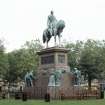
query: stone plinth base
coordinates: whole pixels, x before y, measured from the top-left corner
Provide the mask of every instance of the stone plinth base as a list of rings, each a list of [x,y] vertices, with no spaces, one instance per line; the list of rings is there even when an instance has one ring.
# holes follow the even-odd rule
[[[56,47],[50,47],[52,48],[48,48],[44,49],[37,53],[39,56],[39,65],[37,73],[37,77],[36,77],[37,79],[34,84],[35,84],[33,88],[32,86],[32,90],[34,90],[34,95],[35,97],[40,98],[44,97],[44,94],[48,92],[50,93],[52,99],[58,99],[60,96],[62,90],[65,94],[65,89],[68,89],[73,86],[72,83],[72,74],[70,73],[70,69],[68,65],[68,60],[67,56],[68,50],[66,48]],[[58,86],[55,85],[55,86],[49,86],[49,84],[53,84],[54,85],[54,80],[55,82],[56,77],[54,77],[55,76],[54,73],[57,73],[55,72],[59,72],[60,78],[58,75],[58,80],[60,85]],[[53,74],[53,80],[53,82],[51,79],[50,79]]]

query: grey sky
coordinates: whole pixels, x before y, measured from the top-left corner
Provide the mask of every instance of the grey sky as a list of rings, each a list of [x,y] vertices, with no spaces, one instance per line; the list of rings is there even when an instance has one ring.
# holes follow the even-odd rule
[[[83,40],[85,40],[89,38],[103,40],[101,39],[105,39],[105,0],[0,0],[0,38],[6,39],[5,40],[5,45],[7,49],[7,51],[10,51],[15,49],[20,48],[20,46],[24,44],[26,40],[32,40],[38,38],[41,40],[42,40],[42,35],[43,31],[47,26],[47,17],[50,13],[50,9],[54,11],[54,14],[58,20],[61,19],[62,19],[66,22],[66,26],[64,30],[62,40],[65,39],[68,41]],[[52,37],[50,44],[50,46],[53,41],[53,39]]]

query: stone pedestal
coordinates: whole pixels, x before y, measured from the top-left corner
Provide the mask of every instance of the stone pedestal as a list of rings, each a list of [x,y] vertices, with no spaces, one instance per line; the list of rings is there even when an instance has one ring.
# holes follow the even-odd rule
[[[26,87],[26,91],[27,91],[29,95],[28,96],[32,98],[32,97],[35,98],[39,99],[44,98],[46,93],[49,93],[51,98],[54,99],[60,99],[62,97],[62,93],[64,95],[66,94],[67,96],[71,94],[71,87],[73,87],[72,80],[72,75],[70,71],[70,69],[68,65],[68,60],[67,56],[68,50],[66,48],[56,47],[50,47],[52,48],[47,48],[42,50],[39,52],[37,52],[39,56],[39,65],[37,73],[37,80],[33,83],[36,84],[32,87]]]
[[[41,50],[42,51],[38,52],[39,58],[39,71],[43,70],[49,72],[50,71],[51,72],[53,70],[57,70],[55,69],[60,70],[58,69],[62,70],[60,69],[67,71],[69,71],[70,70],[68,66],[68,61],[67,56],[68,50],[64,48],[58,47],[50,47],[52,48],[48,48]]]
[[[56,99],[60,97],[61,92],[62,90],[65,94],[65,90],[71,87],[72,85],[72,77],[70,71],[70,69],[68,65],[68,60],[67,56],[68,50],[66,48],[56,47],[50,47],[52,48],[48,48],[41,50],[42,51],[38,52],[39,58],[39,62],[38,75],[37,79],[38,77],[37,83],[36,83],[38,87],[40,87],[44,89],[45,90],[46,88],[46,92],[49,92],[51,96],[51,98],[56,98]],[[53,85],[51,86],[47,85],[49,84],[49,80],[51,76],[54,72],[57,72],[55,71],[59,71],[63,74],[62,75],[60,79],[60,85],[58,86],[54,85],[56,86]]]

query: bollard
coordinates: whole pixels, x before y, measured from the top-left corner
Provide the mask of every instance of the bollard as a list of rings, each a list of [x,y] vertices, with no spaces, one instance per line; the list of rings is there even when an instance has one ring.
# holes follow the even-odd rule
[[[50,94],[48,93],[46,93],[44,98],[45,100],[45,102],[50,102]]]
[[[17,91],[15,94],[15,99],[17,99],[15,100],[20,99],[19,93]]]
[[[22,94],[22,99],[23,101],[27,101],[27,94],[28,93],[24,92]]]
[[[104,91],[101,91],[100,98],[100,99],[104,99]]]

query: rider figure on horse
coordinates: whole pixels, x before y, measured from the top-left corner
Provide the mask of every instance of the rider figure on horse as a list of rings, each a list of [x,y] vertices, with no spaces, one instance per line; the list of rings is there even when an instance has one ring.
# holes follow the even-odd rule
[[[57,45],[56,42],[56,36],[58,36],[59,40],[59,47],[60,45],[60,40],[61,34],[65,26],[65,22],[62,20],[57,21],[57,20],[53,14],[54,14],[52,10],[51,13],[48,17],[47,22],[47,30],[46,28],[43,32],[43,43],[47,42],[46,43],[46,47],[48,47],[48,43],[53,35],[54,37],[55,47]]]
[[[54,32],[56,28],[57,20],[53,14],[55,13],[52,11],[51,12],[51,13],[48,17],[47,23],[48,29],[48,30],[50,33],[52,37],[54,34]]]

